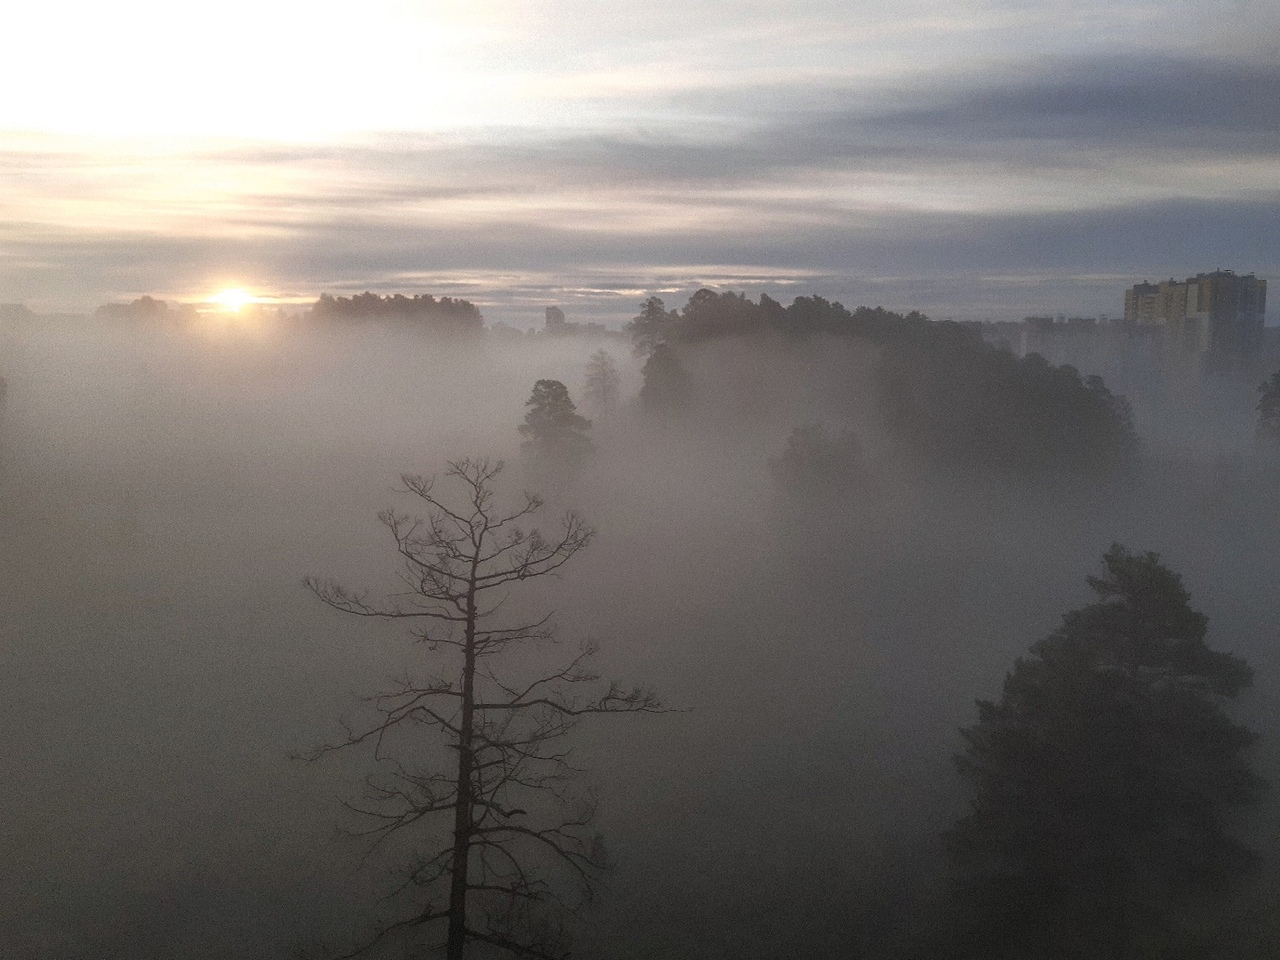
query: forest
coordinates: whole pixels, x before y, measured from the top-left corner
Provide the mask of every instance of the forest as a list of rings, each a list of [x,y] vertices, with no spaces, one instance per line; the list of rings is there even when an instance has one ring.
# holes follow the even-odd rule
[[[679,307],[650,296],[622,332],[585,324],[527,333],[487,329],[476,305],[446,296],[323,296],[297,316],[264,309],[219,323],[157,301],[73,319],[18,312],[0,317],[0,630],[7,728],[0,942],[19,958],[565,957],[596,958],[1267,958],[1280,955],[1275,720],[1280,704],[1280,369],[1265,383],[1219,381],[1168,405],[1155,395],[1124,395],[1098,373],[990,346],[973,326],[827,300],[699,290]]]

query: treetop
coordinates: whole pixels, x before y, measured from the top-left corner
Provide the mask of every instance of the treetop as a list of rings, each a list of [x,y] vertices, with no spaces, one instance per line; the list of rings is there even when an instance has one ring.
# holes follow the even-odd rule
[[[1104,575],[1086,578],[1099,600],[1066,614],[1058,631],[1032,647],[1033,652],[1048,661],[1082,658],[1090,669],[1117,669],[1129,674],[1158,676],[1168,682],[1186,685],[1206,685],[1218,696],[1232,697],[1251,683],[1252,673],[1245,661],[1228,653],[1213,651],[1205,644],[1207,618],[1193,607],[1179,575],[1166,567],[1155,552],[1135,553],[1116,543],[1103,555]]]

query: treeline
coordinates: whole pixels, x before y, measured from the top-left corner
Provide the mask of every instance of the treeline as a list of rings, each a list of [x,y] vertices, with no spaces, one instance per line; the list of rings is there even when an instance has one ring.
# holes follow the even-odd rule
[[[323,294],[307,309],[305,318],[316,322],[337,324],[357,322],[393,323],[435,335],[458,339],[472,339],[484,336],[484,318],[475,304],[459,298],[395,294],[384,296],[369,292],[346,297]],[[97,318],[105,320],[165,324],[191,323],[201,316],[196,305],[170,302],[146,295],[129,302],[104,304],[95,311]],[[252,302],[233,312],[252,318],[270,317],[282,321],[301,318],[301,313],[294,309]]]
[[[309,313],[313,319],[321,321],[376,321],[410,325],[433,333],[460,338],[478,338],[484,334],[484,321],[480,310],[471,302],[446,296],[438,299],[430,295],[416,295],[409,297],[399,294],[384,296],[368,292],[348,297],[336,297],[324,293],[312,306]]]
[[[669,418],[699,404],[697,373],[686,368],[689,351],[707,352],[702,345],[732,338],[769,339],[774,350],[827,337],[867,344],[876,358],[873,388],[877,417],[908,455],[926,467],[980,469],[1054,476],[1093,476],[1114,473],[1132,460],[1138,446],[1128,403],[1096,376],[1084,377],[1074,366],[1054,366],[1035,353],[1022,358],[985,342],[974,326],[930,319],[918,311],[899,313],[879,307],[850,308],[818,296],[800,296],[786,306],[763,293],[756,302],[741,294],[700,289],[679,310],[667,308],[661,298],[650,297],[626,328],[638,352],[646,358],[641,403],[648,411]],[[447,340],[475,341],[485,336],[484,318],[476,304],[458,298],[364,292],[353,296],[321,295],[310,307],[307,319],[324,324],[381,323],[417,330]],[[169,304],[146,297],[129,304],[101,308],[99,314],[152,320],[179,316]],[[720,399],[749,409],[759,398],[723,396],[734,387],[723,383],[714,388]]]
[[[850,309],[820,297],[797,297],[788,307],[764,294],[757,303],[743,295],[702,290],[695,293],[681,310],[668,310],[660,298],[649,298],[627,328],[637,348],[667,380],[674,380],[671,363],[690,345],[732,337],[768,337],[794,344],[820,337],[848,338],[868,344],[878,353],[875,385],[882,419],[922,462],[943,467],[1013,469],[1035,473],[1076,475],[1109,473],[1125,465],[1136,452],[1136,438],[1127,401],[1109,390],[1099,376],[1083,377],[1074,366],[1053,366],[1036,354],[1021,358],[985,343],[972,327],[948,321],[931,321],[920,312],[896,313],[879,307]]]
[[[94,315],[101,320],[135,323],[165,324],[190,322],[196,319],[197,313],[194,305],[174,303],[144,295],[127,303],[110,303],[99,306]]]

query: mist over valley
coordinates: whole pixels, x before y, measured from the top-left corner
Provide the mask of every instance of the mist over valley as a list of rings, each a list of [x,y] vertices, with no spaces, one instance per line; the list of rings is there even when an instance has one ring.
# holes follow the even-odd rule
[[[1113,543],[1159,554],[1209,620],[1209,645],[1247,660],[1255,680],[1229,712],[1260,736],[1250,755],[1264,777],[1276,772],[1278,464],[1254,433],[1257,377],[1220,381],[1215,400],[1170,406],[1131,388],[1132,441],[1124,439],[1117,394],[1077,373],[995,349],[966,327],[803,300],[760,321],[769,303],[707,293],[666,313],[647,301],[629,338],[611,330],[444,337],[394,321],[336,322],[268,313],[242,325],[19,316],[0,328],[0,361],[7,386],[0,437],[6,762],[2,939],[15,957],[291,957],[299,947],[337,956],[388,915],[381,901],[412,843],[378,848],[337,833],[373,759],[357,749],[310,762],[296,758],[369,714],[368,696],[398,676],[430,672],[433,654],[394,622],[341,617],[303,587],[306,575],[394,594],[399,566],[379,509],[416,510],[400,474],[436,475],[463,456],[506,461],[495,485],[504,504],[533,489],[546,497],[541,529],[572,508],[599,531],[581,559],[512,596],[512,612],[554,613],[560,647],[597,639],[601,674],[657,691],[671,712],[583,723],[571,746],[598,798],[596,822],[612,861],[595,903],[576,912],[577,954],[606,957],[918,956],[960,944],[942,835],[966,812],[969,794],[953,768],[977,698],[997,699],[1007,670],[1090,596],[1085,582]],[[591,421],[591,453],[569,466],[536,459],[517,432],[536,381],[560,381]],[[1219,941],[1244,956],[1274,928],[1269,906],[1247,907],[1273,870],[1273,798],[1236,819],[1261,859]],[[588,359],[603,347],[619,374],[608,409],[586,404]],[[660,374],[643,372],[659,341],[677,358],[683,392],[654,399]],[[515,667],[537,669],[545,652],[513,651]],[[393,939],[369,955],[401,956]]]

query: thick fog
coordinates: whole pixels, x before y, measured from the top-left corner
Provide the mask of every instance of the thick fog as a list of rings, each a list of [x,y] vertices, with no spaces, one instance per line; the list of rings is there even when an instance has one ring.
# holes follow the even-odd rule
[[[874,394],[875,347],[821,338],[791,347],[747,338],[689,346],[683,359],[700,400],[677,422],[654,422],[639,411],[640,365],[624,338],[501,336],[453,347],[378,325],[314,328],[303,320],[160,329],[139,324],[32,318],[0,328],[0,372],[9,382],[0,428],[0,644],[6,789],[0,793],[0,954],[36,958],[290,958],[300,947],[345,952],[376,919],[393,858],[339,833],[371,757],[355,750],[308,762],[294,757],[340,735],[340,720],[362,716],[361,700],[407,670],[428,673],[434,656],[396,624],[341,616],[303,587],[308,574],[380,591],[396,590],[397,553],[376,512],[418,506],[398,489],[400,473],[431,474],[463,455],[505,458],[501,490],[542,489],[546,529],[572,507],[598,528],[598,540],[557,578],[528,583],[512,602],[529,611],[553,611],[565,645],[596,638],[604,675],[657,690],[672,713],[593,718],[575,733],[575,762],[588,769],[600,801],[598,822],[615,864],[577,933],[582,956],[633,958],[916,957],[933,921],[946,912],[941,834],[966,808],[952,760],[977,699],[995,697],[1012,662],[1090,596],[1085,583],[1112,542],[1160,553],[1210,620],[1210,644],[1246,657],[1257,678],[1232,711],[1259,734],[1258,769],[1278,772],[1280,468],[1251,448],[1251,386],[1200,408],[1136,403],[1143,452],[1138,468],[1106,480],[1073,483],[915,469],[882,419]],[[522,462],[518,426],[535,380],[561,379],[593,424],[594,456],[574,475],[540,475]],[[862,445],[863,475],[838,489],[789,497],[769,468],[798,424],[853,430]],[[603,345],[623,373],[619,404],[604,415],[581,402],[587,358]],[[1266,840],[1271,807],[1250,813],[1247,828]],[[1235,417],[1233,435],[1211,425]]]

